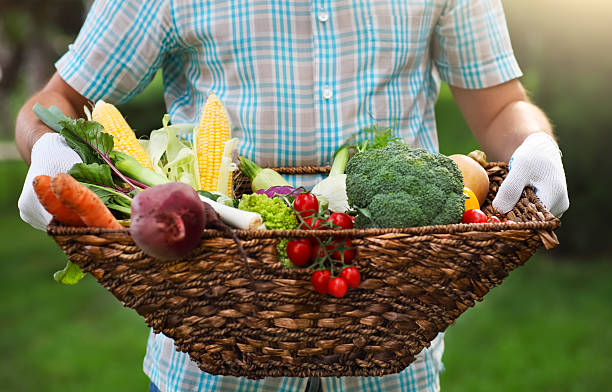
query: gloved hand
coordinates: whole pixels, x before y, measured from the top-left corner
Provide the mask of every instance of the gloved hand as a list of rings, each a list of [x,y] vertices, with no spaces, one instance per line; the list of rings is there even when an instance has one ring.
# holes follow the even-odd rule
[[[527,186],[531,186],[540,200],[552,214],[559,217],[569,208],[569,201],[566,180],[561,158],[561,153],[557,144],[551,136],[543,132],[539,132],[528,136],[514,152],[510,160],[510,169],[508,175],[499,188],[498,192],[492,204],[494,209],[502,213],[506,213],[512,209],[518,201],[523,190]]]
[[[59,134],[53,132],[44,134],[33,146],[31,154],[31,162],[18,203],[21,218],[35,228],[45,230],[52,217],[41,205],[33,188],[33,181],[36,176],[45,174],[53,177],[59,173],[66,172],[76,163],[82,162],[80,156],[67,145],[63,137]]]

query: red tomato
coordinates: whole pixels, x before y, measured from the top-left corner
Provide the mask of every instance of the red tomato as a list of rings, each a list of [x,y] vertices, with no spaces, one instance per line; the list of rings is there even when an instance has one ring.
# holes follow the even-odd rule
[[[328,285],[331,275],[330,270],[324,269],[326,270],[318,270],[313,273],[311,280],[314,288],[318,293],[323,294],[327,294],[328,290]]]
[[[341,272],[340,276],[345,279],[349,288],[357,288],[359,285],[361,281],[361,277],[360,273],[356,267],[352,266],[345,268]]]
[[[461,222],[462,223],[485,223],[489,220],[488,219],[487,215],[479,209],[472,209],[464,212]]]
[[[332,249],[332,245],[326,245],[325,249],[321,249],[321,245],[317,238],[311,238],[312,249],[312,253],[313,257],[314,258],[318,257],[323,258],[325,257],[325,251],[326,250],[329,255]]]
[[[328,290],[330,294],[338,298],[345,297],[348,287],[347,283],[345,279],[341,277],[335,277],[329,281],[328,286]]]
[[[315,230],[321,228],[321,227],[325,220],[319,219],[317,217],[316,221],[314,217],[308,217],[304,219],[304,223],[300,224],[300,229],[307,230],[313,229]],[[314,223],[313,225],[313,221],[314,219]]]
[[[497,216],[493,215],[490,218],[489,216],[488,222],[493,223],[500,223],[501,221]]]
[[[355,250],[352,246],[350,239],[346,239],[344,242],[344,246],[345,250],[343,251],[344,257],[344,263],[348,263],[353,260],[356,254]],[[341,260],[340,250],[334,250],[338,248],[335,242],[328,248],[328,252],[333,251],[331,258],[335,260]]]
[[[305,238],[289,241],[287,244],[287,255],[289,259],[294,265],[299,266],[303,266],[309,263],[313,255],[312,250],[312,246],[309,240]]]
[[[311,193],[302,193],[295,198],[293,204],[294,209],[303,217],[305,218],[317,213],[319,209],[319,204],[316,196]]]
[[[333,212],[327,220],[340,227],[340,229],[352,229],[353,227],[353,221],[352,217],[345,213]]]

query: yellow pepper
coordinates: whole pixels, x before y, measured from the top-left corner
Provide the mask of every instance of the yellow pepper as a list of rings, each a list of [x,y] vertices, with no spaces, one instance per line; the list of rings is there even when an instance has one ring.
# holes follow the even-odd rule
[[[480,207],[478,200],[476,196],[472,190],[467,187],[464,187],[463,190],[465,198],[465,210],[467,211],[473,209],[479,209]]]

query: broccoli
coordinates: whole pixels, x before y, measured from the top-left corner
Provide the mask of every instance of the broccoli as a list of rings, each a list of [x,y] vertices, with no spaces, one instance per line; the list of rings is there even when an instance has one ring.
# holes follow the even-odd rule
[[[456,164],[449,158],[441,154],[435,155],[421,149],[411,147],[405,144],[392,144],[381,149],[369,150],[355,154],[349,161],[346,168],[346,188],[349,205],[358,211],[355,226],[360,228],[375,227],[406,227],[458,223],[461,219],[465,206],[465,199],[463,193],[463,176]]]
[[[244,194],[238,205],[239,209],[258,213],[262,216],[263,222],[267,229],[288,230],[296,228],[298,224],[297,218],[293,210],[280,198],[270,198],[264,194]]]
[[[298,225],[298,220],[293,210],[281,199],[276,197],[270,198],[264,194],[247,194],[243,195],[238,205],[239,209],[255,212],[260,214],[267,229],[286,230],[295,229]],[[282,237],[276,246],[279,260],[284,267],[289,268],[295,267],[287,256],[286,247],[289,240]]]

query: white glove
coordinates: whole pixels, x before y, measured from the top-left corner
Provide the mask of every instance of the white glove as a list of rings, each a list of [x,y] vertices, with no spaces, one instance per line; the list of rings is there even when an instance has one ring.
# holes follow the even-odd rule
[[[543,132],[529,135],[514,152],[509,163],[509,173],[500,186],[497,194],[492,204],[493,208],[505,214],[512,209],[518,201],[523,190],[527,186],[533,187],[537,196],[544,205],[553,215],[560,217],[569,207],[569,201],[566,180],[561,158],[561,153],[557,144],[551,136]]]
[[[59,173],[65,173],[76,163],[82,162],[80,156],[66,144],[64,137],[57,133],[45,133],[33,146],[31,154],[31,162],[18,203],[21,218],[35,228],[45,230],[52,217],[41,205],[33,188],[33,181],[36,176],[41,175],[45,175],[54,176]]]

